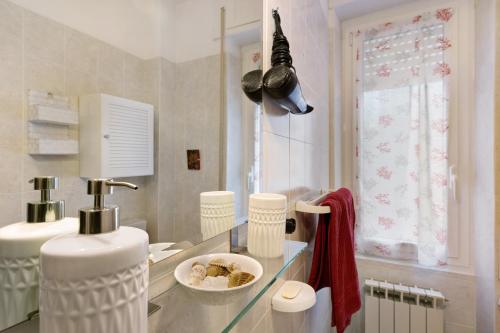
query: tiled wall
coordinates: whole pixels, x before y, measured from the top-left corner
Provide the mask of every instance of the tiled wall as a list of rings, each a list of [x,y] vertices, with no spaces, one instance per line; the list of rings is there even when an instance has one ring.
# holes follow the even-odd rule
[[[244,141],[247,127],[243,126],[244,122],[249,121],[248,117],[245,113],[251,111],[244,108],[243,103],[247,101],[242,99],[241,83],[242,71],[242,58],[238,49],[238,52],[227,52],[225,57],[226,81],[226,109],[227,115],[226,122],[227,126],[226,169],[226,189],[234,192],[234,199],[236,218],[246,216],[243,200],[247,197],[242,193],[247,190],[243,183],[247,180],[244,170],[247,154]],[[248,124],[244,124],[248,126],[254,123]]]
[[[27,132],[28,128],[26,102],[28,89],[34,89],[72,96],[101,92],[112,94],[157,105],[154,86],[159,62],[155,60],[145,61],[77,31],[23,9],[5,0],[0,0],[0,81],[0,154],[2,161],[0,168],[0,175],[3,185],[0,189],[0,209],[3,213],[0,219],[0,226],[24,220],[26,201],[39,200],[39,193],[33,191],[27,180],[38,175],[56,175],[61,177],[60,190],[54,193],[54,199],[66,199],[67,216],[76,216],[78,208],[90,204],[91,198],[86,195],[86,185],[79,177],[79,163],[78,156],[30,156],[27,152]],[[140,190],[135,192],[118,189],[108,201],[120,204],[122,217],[144,217],[146,213],[145,177],[129,179],[140,186]],[[78,128],[71,128],[69,133],[73,138],[78,138]],[[57,135],[58,128],[51,128],[51,134]]]
[[[0,177],[5,180],[0,192],[0,209],[6,213],[0,220],[0,226],[24,220],[26,201],[39,200],[39,193],[31,190],[28,180],[36,175],[56,175],[61,177],[60,189],[54,193],[54,199],[66,199],[66,216],[77,216],[78,209],[91,204],[92,198],[86,195],[86,183],[79,178],[79,156],[32,156],[27,153],[27,134],[28,126],[26,104],[28,89],[35,89],[73,97],[93,93],[106,93],[153,104],[155,108],[155,175],[150,177],[134,177],[127,180],[139,185],[139,191],[129,191],[119,188],[106,201],[120,206],[122,218],[147,218],[151,240],[200,240],[199,215],[199,195],[200,191],[218,190],[219,144],[219,56],[211,56],[177,64],[163,58],[141,59],[89,36],[24,9],[5,0],[0,0],[0,122],[0,155],[4,161],[0,167]],[[201,149],[202,171],[187,170],[186,149]],[[56,136],[67,129],[51,126],[49,134]],[[72,126],[69,131],[70,137],[78,139],[78,126]]]
[[[409,266],[377,260],[369,259],[357,259],[357,265],[361,286],[365,279],[371,278],[409,285],[416,285],[425,288],[431,288],[441,291],[448,300],[445,311],[445,332],[450,333],[471,333],[476,332],[476,302],[475,277],[471,275],[443,272],[417,267]],[[350,333],[360,333],[364,332],[364,324],[363,309],[353,318],[351,326],[347,332]]]
[[[263,128],[263,191],[287,194],[290,210],[298,196],[308,191],[329,188],[329,80],[328,20],[323,1],[280,0],[264,1],[264,48],[263,52],[264,70],[270,67],[270,61],[274,23],[270,9],[279,8],[283,30],[289,41],[293,61],[305,98],[315,109],[312,113],[305,115],[293,115],[286,113],[267,103],[264,104]],[[313,310],[294,314],[285,314],[272,311],[268,300],[264,300],[249,316],[247,327],[252,327],[255,332],[322,332],[329,331],[328,319],[329,313],[328,304],[318,304]],[[309,272],[308,265],[310,254],[308,250],[288,271],[284,279],[306,280]],[[298,221],[297,231],[291,235],[291,239],[309,241],[312,234],[310,229],[315,223],[302,215],[297,217]],[[278,288],[282,283],[277,283],[274,288]],[[324,297],[318,301],[323,303]],[[275,294],[270,290],[269,295]]]
[[[219,94],[219,56],[210,56],[175,64],[162,57],[159,78],[159,105],[156,116],[156,175],[148,182],[148,221],[150,236],[154,241],[179,241],[186,240],[196,243],[201,242],[201,230],[199,222],[199,192],[218,190],[219,182],[219,125],[220,121]],[[201,160],[201,170],[188,170],[186,150],[199,148]]]
[[[270,0],[264,13],[265,21],[264,51],[263,56],[265,68],[269,68],[274,24],[271,14],[271,8],[279,8],[282,21],[282,28],[290,43],[292,58],[305,98],[315,109],[312,113],[305,115],[291,115],[265,102],[265,110],[263,120],[263,187],[265,191],[287,194],[290,202],[307,189],[326,189],[329,185],[329,118],[328,39],[327,14],[323,12],[320,1]]]
[[[175,241],[184,240],[201,241],[201,232],[199,212],[200,200],[199,193],[205,191],[219,190],[219,160],[220,144],[219,140],[220,130],[220,82],[219,78],[220,72],[220,56],[210,56],[176,64],[175,81],[175,111],[176,115],[174,123],[175,185],[175,219],[173,235]],[[200,170],[187,170],[186,149],[200,149],[201,166]]]

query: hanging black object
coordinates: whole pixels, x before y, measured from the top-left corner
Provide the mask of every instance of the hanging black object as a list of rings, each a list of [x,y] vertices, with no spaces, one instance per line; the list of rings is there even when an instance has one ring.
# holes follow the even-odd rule
[[[283,108],[294,114],[306,114],[312,111],[313,107],[307,104],[303,96],[299,82],[292,64],[292,58],[290,54],[288,39],[285,37],[281,28],[281,20],[277,10],[273,10],[273,17],[275,21],[275,32],[273,36],[273,41],[271,61],[272,68],[267,71],[263,78],[263,83],[264,91],[279,105]]]
[[[245,74],[242,79],[241,82],[242,89],[247,97],[254,102],[261,105],[262,99],[262,73],[263,73],[261,69],[256,69],[258,70],[253,70]]]

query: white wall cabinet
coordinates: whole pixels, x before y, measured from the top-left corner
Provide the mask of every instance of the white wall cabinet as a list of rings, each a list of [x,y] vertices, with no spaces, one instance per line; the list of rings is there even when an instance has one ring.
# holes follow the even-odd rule
[[[93,94],[80,97],[79,115],[80,119],[80,176],[86,178],[110,178],[154,175],[154,107],[148,104],[104,94]]]

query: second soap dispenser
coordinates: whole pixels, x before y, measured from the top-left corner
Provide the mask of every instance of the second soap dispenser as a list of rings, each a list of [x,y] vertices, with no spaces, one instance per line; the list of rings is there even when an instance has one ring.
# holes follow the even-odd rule
[[[65,217],[64,200],[51,200],[51,190],[56,190],[59,186],[59,178],[54,176],[33,177],[30,181],[36,190],[41,191],[41,201],[27,202],[26,221],[8,225],[0,229],[0,331],[27,319],[28,314],[38,309],[39,289],[39,258],[41,246],[48,240],[59,235],[75,232],[78,230],[78,219]]]
[[[138,189],[133,184],[105,179],[88,180],[87,194],[94,195],[94,206],[80,210],[79,233],[58,237],[47,242],[41,247],[40,294],[40,333],[47,333],[143,333],[147,333],[148,243],[148,234],[137,228],[119,226],[119,208],[115,206],[104,206],[104,195],[111,194],[114,186],[123,186],[133,189]]]

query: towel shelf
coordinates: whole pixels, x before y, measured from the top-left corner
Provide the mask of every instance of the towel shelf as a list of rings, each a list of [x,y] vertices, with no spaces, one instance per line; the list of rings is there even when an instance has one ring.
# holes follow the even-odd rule
[[[333,192],[333,190],[321,190],[319,195],[310,200],[300,200],[296,202],[295,207],[295,211],[298,212],[313,214],[327,214],[331,212],[329,206],[320,206],[321,203],[326,197],[329,193]]]

